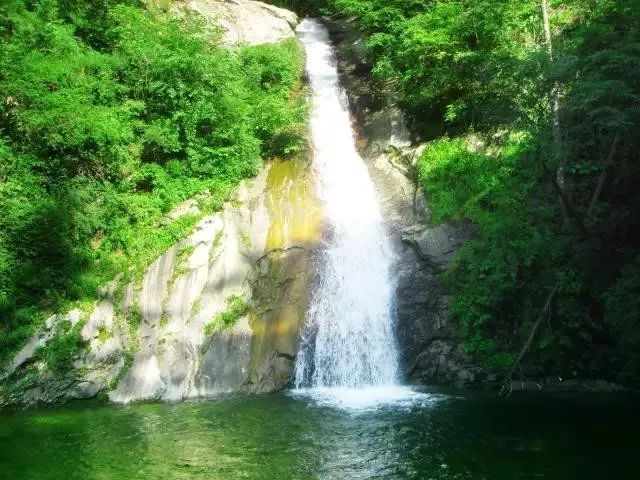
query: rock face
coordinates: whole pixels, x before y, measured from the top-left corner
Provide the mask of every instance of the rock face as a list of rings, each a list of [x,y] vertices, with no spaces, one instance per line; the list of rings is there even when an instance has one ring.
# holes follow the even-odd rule
[[[291,11],[253,0],[190,0],[184,3],[187,8],[203,15],[212,23],[221,28],[224,42],[230,45],[241,43],[256,45],[281,41],[295,36],[295,27],[298,22],[297,16]]]
[[[358,129],[358,146],[376,186],[396,258],[395,265],[397,334],[406,381],[430,384],[438,383],[466,385],[477,381],[478,371],[464,353],[456,331],[449,319],[449,298],[439,282],[439,276],[449,265],[456,251],[473,232],[468,226],[460,224],[431,225],[427,200],[418,186],[415,162],[424,148],[413,146],[401,111],[396,107],[390,94],[371,80],[370,67],[365,60],[361,35],[348,18],[326,18],[338,55],[338,66]]]
[[[308,162],[298,161],[273,161],[252,181],[241,186],[220,214],[204,216],[191,235],[171,248],[151,265],[140,283],[123,285],[116,280],[102,292],[102,297],[88,314],[77,311],[51,317],[44,328],[15,357],[4,374],[16,388],[6,391],[3,403],[26,404],[59,402],[107,393],[111,401],[121,403],[144,400],[172,401],[239,391],[250,393],[272,391],[283,388],[292,375],[302,325],[308,302],[309,285],[313,274],[311,255],[321,231],[321,212]],[[86,346],[76,357],[71,368],[63,372],[51,372],[35,354],[38,346],[47,344],[55,336],[62,320],[81,327],[80,334]],[[229,298],[243,298],[248,306],[232,326],[226,327],[216,319],[229,308]]]

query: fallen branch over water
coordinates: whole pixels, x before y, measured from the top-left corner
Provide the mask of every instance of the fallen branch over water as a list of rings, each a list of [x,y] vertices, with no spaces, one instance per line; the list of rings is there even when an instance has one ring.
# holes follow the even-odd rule
[[[500,396],[509,396],[512,390],[511,383],[515,371],[520,365],[521,361],[534,339],[537,332],[545,317],[551,313],[551,306],[558,290],[558,286],[556,284],[552,289],[547,298],[544,306],[541,312],[533,326],[527,340],[513,364],[509,372],[505,378],[499,393]]]

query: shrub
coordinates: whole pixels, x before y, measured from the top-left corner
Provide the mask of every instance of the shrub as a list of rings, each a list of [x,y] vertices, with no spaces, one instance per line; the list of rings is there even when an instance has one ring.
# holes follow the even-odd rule
[[[247,313],[249,307],[246,301],[241,296],[233,295],[226,299],[226,309],[215,316],[214,319],[205,326],[205,334],[208,336],[221,329],[227,328],[234,325],[241,317]]]

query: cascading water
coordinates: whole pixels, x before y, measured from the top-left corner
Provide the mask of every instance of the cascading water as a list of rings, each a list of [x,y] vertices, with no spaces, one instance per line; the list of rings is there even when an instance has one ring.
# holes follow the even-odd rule
[[[329,232],[326,248],[320,253],[319,282],[314,290],[304,329],[302,345],[296,361],[295,388],[349,392],[361,391],[384,390],[396,384],[398,373],[398,357],[393,331],[392,309],[393,283],[390,274],[392,257],[373,184],[363,161],[356,150],[346,99],[340,87],[334,54],[325,26],[314,20],[304,20],[297,29],[307,54],[307,70],[313,93],[312,103],[311,130],[314,148],[314,161],[320,196],[324,203]]]

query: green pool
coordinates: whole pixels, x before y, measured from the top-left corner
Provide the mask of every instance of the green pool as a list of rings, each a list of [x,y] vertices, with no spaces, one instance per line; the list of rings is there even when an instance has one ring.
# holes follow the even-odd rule
[[[606,479],[639,478],[640,472],[640,420],[632,398],[607,396],[571,397],[516,395],[504,402],[489,394],[461,392],[437,392],[420,396],[419,400],[362,408],[340,408],[303,396],[280,394],[240,397],[175,404],[146,404],[127,407],[86,403],[64,408],[0,413],[0,479],[370,479]]]

